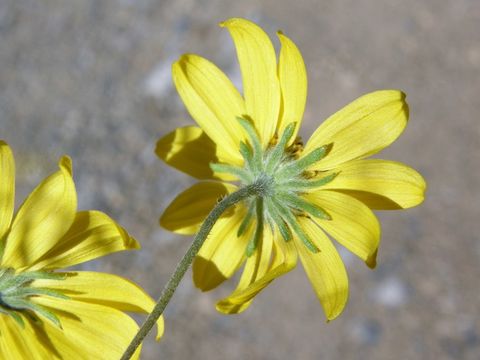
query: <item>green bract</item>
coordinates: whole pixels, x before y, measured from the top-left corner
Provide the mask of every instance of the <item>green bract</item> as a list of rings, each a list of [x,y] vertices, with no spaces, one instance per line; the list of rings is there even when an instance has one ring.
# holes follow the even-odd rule
[[[297,222],[297,216],[311,217],[311,216],[325,220],[330,220],[331,216],[322,208],[305,200],[301,195],[307,191],[322,186],[333,180],[338,173],[320,177],[316,174],[315,179],[311,179],[312,175],[308,168],[326,156],[329,150],[329,145],[324,145],[315,149],[305,156],[299,159],[297,156],[299,145],[296,141],[293,145],[288,145],[295,131],[296,123],[290,123],[285,129],[278,142],[263,150],[259,136],[252,123],[247,119],[238,117],[238,120],[247,133],[250,143],[240,142],[240,152],[244,160],[244,167],[214,163],[209,166],[215,173],[229,173],[238,178],[243,186],[261,182],[265,183],[265,192],[258,196],[245,200],[248,211],[246,216],[238,229],[237,235],[241,237],[255,217],[256,225],[254,233],[246,249],[246,255],[251,257],[263,233],[263,224],[268,223],[273,230],[276,226],[285,241],[291,241],[293,232],[298,236],[309,250],[315,253],[321,251],[313,243]]]
[[[61,328],[60,321],[57,316],[46,308],[29,300],[33,296],[43,295],[63,299],[70,299],[60,291],[44,288],[38,288],[30,286],[34,280],[40,279],[61,280],[65,279],[66,274],[42,271],[38,271],[15,273],[14,269],[10,268],[0,268],[0,312],[11,316],[17,323],[23,327],[25,326],[24,321],[18,312],[30,311],[30,315],[37,313],[48,319],[57,326]]]

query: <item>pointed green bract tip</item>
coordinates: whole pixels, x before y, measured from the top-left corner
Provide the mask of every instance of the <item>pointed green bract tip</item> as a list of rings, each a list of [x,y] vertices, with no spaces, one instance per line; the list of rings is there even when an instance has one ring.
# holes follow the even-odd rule
[[[296,122],[292,122],[287,125],[284,131],[284,134],[285,132],[290,139],[292,136],[297,124]]]
[[[256,244],[254,243],[254,239],[252,238],[249,242],[246,249],[246,255],[247,257],[251,257],[256,249]]]
[[[312,243],[310,239],[306,238],[303,238],[301,239],[304,244],[308,249],[309,250],[313,253],[317,253],[321,252],[319,248],[314,244]]]
[[[8,312],[8,315],[12,317],[23,330],[25,327],[25,323],[21,315],[14,311],[10,311],[12,312]]]

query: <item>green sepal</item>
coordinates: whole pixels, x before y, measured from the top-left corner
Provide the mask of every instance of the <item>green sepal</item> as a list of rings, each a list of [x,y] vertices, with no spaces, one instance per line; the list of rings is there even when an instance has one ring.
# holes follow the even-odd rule
[[[247,171],[240,167],[226,164],[212,163],[210,163],[209,166],[211,170],[217,173],[225,173],[232,174],[243,182],[249,182],[253,180],[251,176]]]
[[[13,318],[17,323],[20,327],[25,328],[25,324],[23,319],[15,310],[7,309],[4,308],[0,306],[0,313],[4,314]]]
[[[281,169],[279,170],[278,174],[279,178],[289,178],[293,176],[297,176],[303,172],[310,166],[324,158],[328,152],[329,148],[327,144],[314,150],[305,156],[297,160],[290,163]]]
[[[328,175],[319,179],[311,180],[288,180],[285,182],[277,184],[281,188],[287,188],[293,191],[298,191],[312,189],[320,187],[325,185],[329,183],[336,178],[336,176],[341,172],[337,172]]]
[[[275,202],[275,204],[281,215],[292,229],[299,238],[304,244],[312,253],[317,253],[321,250],[310,240],[296,220],[290,210],[279,204]]]
[[[296,123],[288,124],[283,133],[279,142],[275,146],[269,153],[266,161],[265,170],[269,174],[279,163],[284,155],[286,145],[293,135],[295,129]]]
[[[251,142],[253,149],[252,166],[257,170],[262,168],[262,146],[258,134],[251,121],[241,117],[237,117],[237,119],[240,123],[242,127],[246,130],[248,136]]]
[[[332,220],[331,216],[322,208],[307,201],[298,196],[287,193],[278,193],[278,197],[281,201],[289,204],[293,208],[302,212],[305,212],[320,219],[325,220]]]
[[[249,257],[253,254],[257,247],[263,235],[264,221],[263,223],[264,218],[263,211],[263,198],[257,198],[255,206],[257,223],[256,222],[256,227],[253,236],[249,242],[246,249],[246,256]]]
[[[9,297],[17,297],[21,298],[24,297],[40,295],[44,295],[61,299],[68,300],[71,298],[69,297],[59,291],[45,288],[25,287],[20,288],[8,289],[2,293],[2,297],[8,296]]]
[[[284,240],[288,242],[292,239],[292,235],[290,230],[285,221],[281,216],[279,211],[274,203],[274,202],[269,199],[266,199],[266,205],[268,213],[278,228]]]
[[[17,275],[17,277],[20,277],[25,278],[29,280],[63,280],[67,277],[67,273],[50,272],[44,271],[34,271],[30,272],[24,272]]]
[[[54,313],[47,309],[43,306],[21,299],[12,299],[8,301],[8,305],[14,309],[23,310],[29,310],[37,314],[40,314],[51,322],[56,326],[62,329],[60,321]]]
[[[11,311],[7,314],[10,316],[16,321],[19,326],[23,329],[25,328],[25,323],[21,315],[19,314],[15,311]]]
[[[248,210],[246,215],[239,227],[237,233],[237,237],[239,237],[245,232],[253,217],[253,216],[255,209],[255,201],[251,201],[250,205],[248,206]]]
[[[275,228],[275,224],[272,219],[271,217],[266,217],[266,221],[269,227],[272,234],[274,234]]]
[[[57,280],[62,280],[66,278],[66,274],[62,273],[46,272],[42,271],[24,272],[17,274],[16,275],[13,269],[8,269],[0,276],[0,293],[7,289],[17,288],[25,285],[30,282],[34,280],[46,279]]]
[[[240,153],[244,159],[245,163],[247,169],[254,172],[258,170],[254,168],[253,159],[253,153],[251,147],[247,144],[241,140],[240,145]]]
[[[13,318],[18,324],[24,326],[23,319],[19,313],[25,311],[30,311],[41,315],[57,326],[61,328],[61,324],[56,315],[44,307],[36,304],[30,301],[30,297],[42,295],[67,300],[70,298],[57,290],[38,287],[32,287],[31,283],[35,280],[49,279],[50,280],[62,280],[67,277],[68,273],[58,273],[42,271],[21,272],[17,274],[12,268],[2,268],[0,271],[0,312],[7,314]]]
[[[336,172],[328,175],[319,179],[311,180],[310,182],[310,186],[308,187],[314,188],[322,186],[327,184],[334,180],[340,172]]]

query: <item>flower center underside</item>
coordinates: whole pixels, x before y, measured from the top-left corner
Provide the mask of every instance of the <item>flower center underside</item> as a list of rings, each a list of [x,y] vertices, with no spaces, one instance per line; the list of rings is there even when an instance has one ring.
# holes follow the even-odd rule
[[[275,137],[267,148],[263,149],[257,132],[249,120],[242,118],[237,119],[248,134],[249,143],[240,142],[239,150],[244,160],[244,167],[239,167],[226,164],[210,164],[212,170],[217,173],[228,173],[234,175],[243,186],[261,182],[265,190],[260,195],[244,200],[245,205],[248,210],[246,216],[238,228],[237,235],[242,236],[251,224],[255,222],[255,230],[246,250],[247,256],[251,256],[263,235],[264,224],[268,224],[273,232],[276,227],[285,241],[291,241],[293,233],[314,253],[320,251],[304,232],[297,220],[298,217],[318,218],[325,220],[331,220],[331,216],[322,208],[306,200],[304,194],[333,180],[338,173],[332,173],[325,176],[315,171],[308,170],[312,165],[325,157],[330,149],[329,145],[322,146],[303,156],[300,156],[303,149],[302,142],[296,139],[292,144],[288,144],[294,133],[296,124],[292,123],[286,127],[280,138]]]
[[[34,297],[43,295],[63,299],[70,299],[59,291],[50,289],[32,286],[33,282],[37,280],[47,279],[52,280],[64,280],[65,274],[41,271],[23,272],[15,273],[15,270],[11,268],[0,268],[0,313],[10,316],[21,326],[25,327],[24,320],[21,315],[27,316],[38,322],[38,315],[41,315],[49,320],[58,327],[62,327],[56,315],[46,308],[31,301]]]

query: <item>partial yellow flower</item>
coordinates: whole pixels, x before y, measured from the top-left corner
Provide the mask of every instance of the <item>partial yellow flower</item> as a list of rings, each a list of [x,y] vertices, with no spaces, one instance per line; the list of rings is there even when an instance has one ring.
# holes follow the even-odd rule
[[[139,248],[137,241],[105,214],[98,211],[77,211],[77,197],[72,175],[72,166],[70,158],[65,156],[59,160],[59,170],[48,177],[38,185],[14,215],[15,166],[12,151],[5,142],[0,141],[0,341],[0,359],[119,359],[138,329],[138,324],[124,312],[150,312],[155,303],[140,287],[126,279],[111,274],[83,271],[61,272],[57,269],[73,266],[114,252]],[[163,317],[158,322],[158,340],[163,333]],[[140,348],[133,357],[139,358]]]
[[[179,128],[158,141],[156,154],[170,165],[201,180],[174,199],[160,219],[161,226],[184,235],[195,233],[206,216],[220,198],[243,186],[262,180],[269,185],[265,194],[239,203],[216,223],[193,263],[193,278],[196,286],[204,291],[213,289],[245,265],[239,283],[232,294],[217,304],[217,309],[224,313],[237,313],[247,308],[256,294],[273,280],[294,268],[299,256],[329,321],[341,313],[347,301],[348,283],[345,267],[329,237],[333,238],[366,262],[368,266],[374,267],[380,239],[379,222],[371,209],[405,209],[419,204],[424,200],[425,181],[414,169],[397,162],[367,158],[391,144],[402,132],[408,121],[408,108],[403,92],[395,90],[381,90],[362,96],[324,121],[305,145],[297,136],[307,98],[307,74],[301,54],[295,44],[281,32],[277,33],[281,46],[278,63],[273,45],[265,32],[252,22],[242,19],[231,19],[220,24],[229,30],[235,44],[243,79],[243,97],[220,69],[204,58],[191,54],[183,55],[173,66],[173,80],[186,108],[198,125]]]

